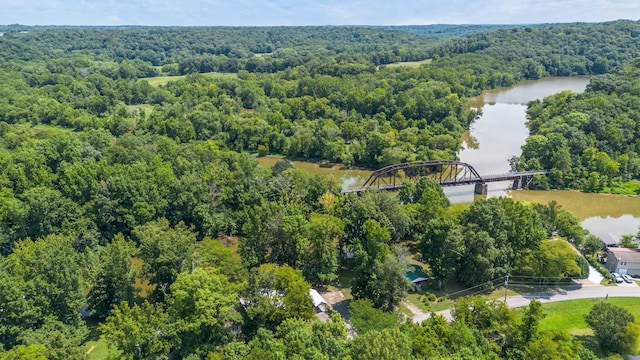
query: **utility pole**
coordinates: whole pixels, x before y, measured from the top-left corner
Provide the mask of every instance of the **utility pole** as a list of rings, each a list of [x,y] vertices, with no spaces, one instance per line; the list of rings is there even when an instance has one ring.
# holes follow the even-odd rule
[[[504,285],[505,285],[505,290],[504,301],[506,305],[507,300],[508,284],[509,279],[509,275],[507,273],[506,277]]]

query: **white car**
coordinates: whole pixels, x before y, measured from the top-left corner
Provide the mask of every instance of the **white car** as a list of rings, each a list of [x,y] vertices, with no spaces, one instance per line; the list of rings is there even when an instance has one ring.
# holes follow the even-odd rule
[[[622,283],[624,281],[621,275],[615,272],[610,273],[616,282],[617,283]]]
[[[625,282],[629,283],[633,283],[633,279],[627,274],[622,274],[621,276]]]

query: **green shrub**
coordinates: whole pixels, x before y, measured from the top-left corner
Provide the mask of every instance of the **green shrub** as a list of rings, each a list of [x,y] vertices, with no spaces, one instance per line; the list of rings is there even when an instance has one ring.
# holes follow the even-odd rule
[[[599,272],[601,273],[604,278],[610,281],[613,281],[613,278],[607,269],[598,262],[595,255],[586,255],[586,258],[591,265]]]
[[[579,265],[581,270],[580,273],[579,278],[583,279],[588,278],[589,273],[589,269],[588,262],[583,256],[577,255],[576,257],[576,261],[578,265]]]

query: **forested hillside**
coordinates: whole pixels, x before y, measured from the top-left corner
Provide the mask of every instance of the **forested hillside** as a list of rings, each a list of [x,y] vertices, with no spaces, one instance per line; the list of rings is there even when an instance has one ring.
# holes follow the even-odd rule
[[[457,54],[476,54],[490,57],[517,69],[526,79],[535,79],[547,76],[564,76],[606,73],[637,57],[639,53],[638,40],[640,33],[638,22],[628,21],[617,21],[599,24],[578,23],[572,24],[560,24],[499,30],[495,32],[472,34],[465,39],[452,39],[429,50],[429,57],[439,57]]]
[[[27,27],[15,26],[0,28],[5,34],[0,41],[9,51],[2,54],[5,59],[39,60],[57,58],[61,55],[84,55],[110,61],[139,60],[158,66],[180,63],[191,59],[215,63],[226,63],[229,68],[242,69],[254,54],[265,54],[270,66],[259,70],[271,72],[303,64],[313,58],[341,57],[342,61],[354,62],[385,63],[426,59],[426,47],[436,41],[436,37],[420,36],[396,29],[383,30],[360,27],[272,27],[268,28],[234,27],[181,28],[161,27],[156,28],[142,27],[103,28],[79,27],[75,28],[59,27]]]
[[[468,107],[467,98],[487,89],[547,75],[603,73],[638,55],[640,22],[616,22],[604,24],[562,24],[506,29],[459,38],[455,26],[449,36],[423,36],[405,29],[345,27],[259,28],[122,28],[2,27],[0,39],[0,338],[0,359],[81,359],[95,344],[111,345],[111,356],[137,359],[158,358],[317,358],[543,358],[548,349],[558,349],[569,358],[592,359],[594,353],[568,334],[539,331],[540,307],[535,303],[523,313],[480,299],[457,299],[453,323],[437,316],[417,326],[397,311],[408,290],[406,275],[410,262],[428,271],[434,290],[451,280],[463,287],[487,287],[509,276],[530,277],[541,283],[585,275],[586,264],[568,243],[593,256],[601,244],[581,228],[577,219],[554,204],[536,205],[495,198],[452,207],[439,185],[429,179],[407,184],[396,197],[387,193],[343,194],[336,181],[294,169],[286,157],[374,168],[405,161],[455,158],[462,136],[478,113]],[[549,186],[581,187],[596,172],[599,184],[638,177],[638,126],[635,102],[637,66],[633,63],[613,74],[595,78],[585,95],[563,94],[530,106],[532,137],[516,167],[526,169],[553,163]],[[337,313],[327,322],[317,322],[309,294],[310,287],[340,289],[352,297],[354,339]],[[255,155],[283,156],[273,168],[258,167]],[[85,307],[91,315],[88,324],[78,311]],[[565,131],[576,144],[557,136]],[[536,147],[533,140],[549,136]],[[420,60],[419,64],[392,64]]]

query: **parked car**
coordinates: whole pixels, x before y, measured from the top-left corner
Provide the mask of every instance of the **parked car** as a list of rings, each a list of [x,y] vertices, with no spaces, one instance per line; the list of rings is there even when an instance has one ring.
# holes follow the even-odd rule
[[[617,283],[622,283],[624,281],[621,275],[615,272],[612,272],[611,274],[614,279]]]
[[[632,277],[627,274],[622,274],[621,276],[625,282],[629,283],[633,283],[633,281]]]

